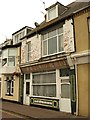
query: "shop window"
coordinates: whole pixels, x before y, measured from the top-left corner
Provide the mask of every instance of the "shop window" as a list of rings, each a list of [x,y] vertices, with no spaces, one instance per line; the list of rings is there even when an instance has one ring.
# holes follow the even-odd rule
[[[29,95],[30,93],[30,82],[26,82],[26,94]]]
[[[62,77],[69,76],[70,72],[70,69],[68,68],[62,68],[64,69],[60,69],[60,77]]]
[[[32,80],[33,84],[33,95],[38,96],[43,96],[52,97],[56,97],[56,72],[54,71],[50,72],[43,72],[36,74],[38,73],[35,74],[34,72],[33,77],[33,82]]]

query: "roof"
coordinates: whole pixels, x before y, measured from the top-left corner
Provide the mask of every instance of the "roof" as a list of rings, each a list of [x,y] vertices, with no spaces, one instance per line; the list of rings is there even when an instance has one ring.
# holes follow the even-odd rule
[[[37,33],[38,32],[39,32],[44,29],[48,28],[48,27],[53,25],[61,21],[63,21],[67,18],[74,15],[76,13],[89,7],[90,7],[90,2],[73,2],[65,7],[67,7],[67,8],[65,12],[63,13],[58,17],[48,22],[44,21],[37,27],[34,29],[27,35],[24,37],[28,37],[27,38]],[[54,5],[50,6],[49,8],[53,6]]]
[[[2,50],[9,48],[15,48],[21,46],[21,42],[14,45],[10,45],[2,46]]]
[[[56,2],[56,3],[52,5],[45,9],[46,10],[48,10],[56,6],[56,5],[60,5],[65,6],[61,4],[62,3]]]
[[[34,28],[27,26],[26,26],[22,28],[12,34],[13,35],[21,31],[26,28],[28,28],[32,30]]]

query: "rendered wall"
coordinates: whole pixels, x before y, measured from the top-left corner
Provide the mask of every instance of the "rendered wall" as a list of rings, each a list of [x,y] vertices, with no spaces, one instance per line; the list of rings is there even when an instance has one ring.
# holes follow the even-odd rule
[[[88,51],[90,47],[89,48],[89,43],[90,39],[88,38],[90,38],[90,34],[88,30],[88,19],[90,12],[89,13],[86,9],[85,11],[83,11],[79,13],[74,16],[74,21],[75,35],[76,51],[77,55],[79,53],[80,55],[80,53],[82,54],[78,57],[76,58],[81,62],[77,63],[77,75],[78,91],[78,111],[79,115],[86,116],[90,116],[90,111],[89,113],[90,109],[89,111],[90,101],[89,103],[90,99],[89,100],[90,96],[90,90],[89,85],[90,87],[89,77],[89,73],[88,75],[89,71],[88,66],[90,66],[90,64],[89,64],[87,59],[85,62],[84,57],[86,57],[88,60],[88,54],[85,56],[81,53],[85,53],[86,55],[86,51]]]
[[[76,52],[78,52],[83,51],[88,49],[88,45],[89,41],[87,40],[89,40],[88,31],[88,25],[87,21],[88,13],[85,13],[78,15],[74,17],[75,32],[75,36],[76,46]]]
[[[77,67],[77,71],[78,77],[77,75],[78,79],[78,100],[79,104],[78,102],[79,106],[77,107],[79,107],[78,111],[79,109],[79,115],[86,116],[88,116],[88,89],[89,91],[88,84],[88,64],[80,64],[82,65],[78,65]]]
[[[2,88],[3,86],[2,91],[2,98],[7,100],[18,101],[19,101],[19,78],[17,77],[15,77],[14,86],[14,91],[13,96],[10,96],[6,95],[6,80],[5,82],[6,78],[5,75],[2,75]]]

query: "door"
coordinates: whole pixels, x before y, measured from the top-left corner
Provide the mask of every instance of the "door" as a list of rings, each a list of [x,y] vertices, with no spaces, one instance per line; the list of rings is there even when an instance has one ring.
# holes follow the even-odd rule
[[[29,101],[30,97],[29,99],[30,91],[30,82],[31,81],[25,83],[25,85],[26,90],[25,91],[25,104],[28,105],[29,105]]]
[[[71,105],[70,92],[70,82],[69,77],[61,77],[60,80],[60,89],[61,87],[60,93],[61,91],[60,96],[60,111],[68,112],[71,113]]]

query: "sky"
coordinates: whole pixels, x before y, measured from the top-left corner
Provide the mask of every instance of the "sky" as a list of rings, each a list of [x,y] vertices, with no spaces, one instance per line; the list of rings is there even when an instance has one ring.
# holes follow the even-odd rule
[[[12,38],[12,34],[20,29],[25,26],[34,27],[35,27],[34,23],[36,22],[41,23],[44,19],[44,14],[42,13],[45,13],[45,8],[46,8],[53,4],[57,2],[57,1],[64,5],[66,5],[76,0],[0,0],[0,44],[4,42],[6,39],[7,37],[8,39]],[[45,5],[42,3],[45,2]]]

